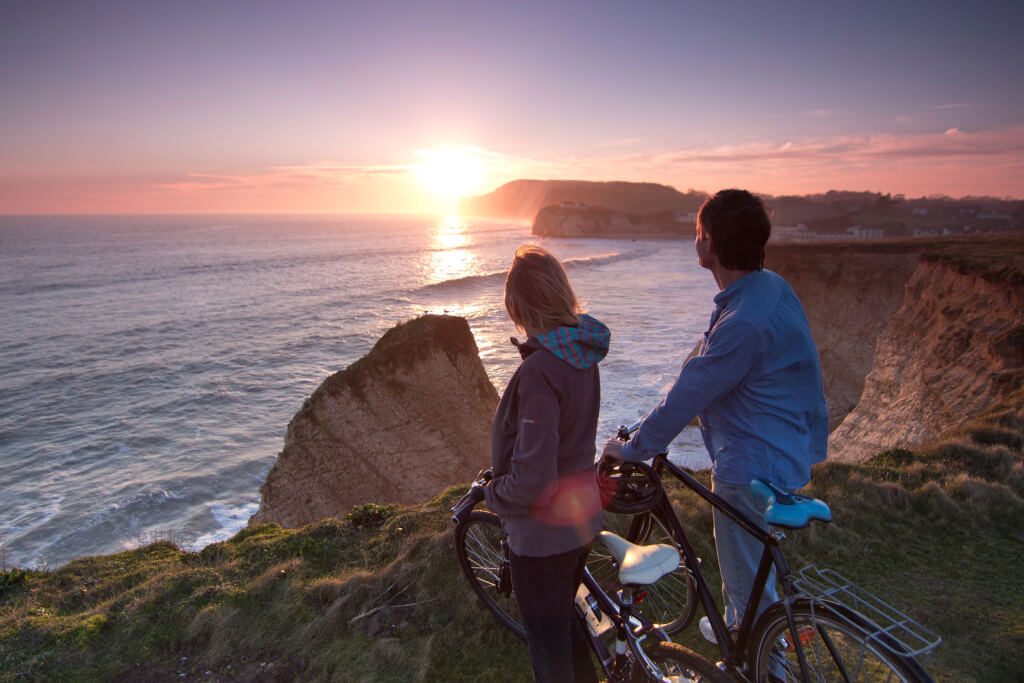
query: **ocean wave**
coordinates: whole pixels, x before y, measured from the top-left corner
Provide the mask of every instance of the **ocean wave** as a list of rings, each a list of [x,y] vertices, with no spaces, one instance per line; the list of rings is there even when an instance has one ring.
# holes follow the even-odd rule
[[[423,285],[410,291],[416,293],[459,292],[470,291],[503,282],[507,274],[507,269],[483,274],[470,275]],[[615,263],[640,259],[653,254],[656,248],[640,248],[624,252],[614,251],[581,257],[565,258],[562,262],[568,272],[582,268],[592,268],[604,266]]]
[[[115,527],[122,533],[127,530],[134,532],[138,531],[147,519],[157,515],[157,511],[166,506],[186,499],[185,495],[180,492],[159,487],[154,487],[137,492],[126,500],[109,504],[103,509],[93,514],[73,527],[59,534],[37,552],[34,556],[45,558],[48,552],[75,537],[90,537],[100,529],[108,529],[112,531]],[[111,537],[109,533],[101,536]]]
[[[9,541],[15,539],[22,533],[44,525],[58,515],[65,495],[59,494],[38,494],[39,498],[20,505],[15,505],[4,510],[5,515],[0,515],[0,525],[4,530],[4,537]]]
[[[184,549],[197,551],[211,544],[227,540],[246,527],[250,517],[259,510],[259,502],[252,502],[239,505],[232,505],[220,502],[208,504],[209,512],[219,526],[214,530],[199,536],[192,542],[185,545]]]

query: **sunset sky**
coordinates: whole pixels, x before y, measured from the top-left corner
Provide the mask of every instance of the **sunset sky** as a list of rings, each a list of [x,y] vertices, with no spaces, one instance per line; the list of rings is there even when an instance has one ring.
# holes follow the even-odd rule
[[[445,212],[458,193],[484,193],[516,177],[649,181],[708,191],[735,185],[770,194],[799,194],[838,189],[903,193],[1024,197],[1024,2],[708,2],[620,0],[615,2],[278,1],[91,1],[7,0],[0,22],[0,213]]]

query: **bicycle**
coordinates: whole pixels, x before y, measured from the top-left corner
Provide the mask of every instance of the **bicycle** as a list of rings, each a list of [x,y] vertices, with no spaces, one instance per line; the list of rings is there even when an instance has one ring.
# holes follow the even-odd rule
[[[751,482],[752,491],[767,505],[764,518],[771,531],[765,531],[699,482],[689,471],[676,465],[663,452],[652,459],[650,466],[642,463],[620,463],[618,476],[644,480],[653,492],[649,506],[639,516],[646,519],[632,524],[629,541],[645,543],[653,520],[666,529],[683,556],[683,565],[694,583],[695,593],[706,613],[722,658],[717,666],[739,680],[880,680],[932,681],[919,660],[928,657],[942,639],[895,608],[831,570],[811,566],[792,573],[781,548],[783,529],[800,529],[815,521],[826,523],[832,519],[828,505],[822,501],[788,492],[761,480]],[[662,487],[661,476],[666,471],[761,542],[764,548],[742,622],[735,632],[729,629],[701,571],[701,564]],[[756,611],[774,566],[781,589],[781,599],[758,616]],[[676,592],[677,604],[665,608],[691,618],[696,607],[688,593],[683,599]],[[618,438],[626,442],[639,424],[619,427]]]
[[[603,547],[615,561],[620,590],[610,595],[586,568],[575,598],[576,616],[583,623],[592,648],[609,682],[652,680],[657,681],[720,681],[725,680],[714,664],[691,650],[673,642],[665,632],[645,617],[641,608],[646,587],[679,567],[679,552],[672,544],[636,545],[609,531],[601,531],[594,545]],[[460,567],[477,596],[500,623],[521,638],[525,638],[512,593],[507,544],[500,517],[492,512],[473,509],[482,499],[487,476],[479,478],[451,510],[455,528],[455,548]]]

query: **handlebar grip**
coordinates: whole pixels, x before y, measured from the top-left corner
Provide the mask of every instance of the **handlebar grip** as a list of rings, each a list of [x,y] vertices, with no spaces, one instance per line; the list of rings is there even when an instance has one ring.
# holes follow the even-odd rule
[[[485,497],[484,486],[477,483],[474,483],[471,487],[468,493],[474,504],[484,500]]]
[[[452,521],[457,524],[481,501],[485,499],[484,486],[478,482],[474,482],[469,491],[451,508],[452,516]]]

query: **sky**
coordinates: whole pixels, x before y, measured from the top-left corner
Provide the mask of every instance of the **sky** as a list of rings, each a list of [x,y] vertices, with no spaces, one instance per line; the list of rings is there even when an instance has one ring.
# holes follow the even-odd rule
[[[801,2],[664,1],[498,2],[293,0],[131,0],[3,0],[0,6],[0,213],[429,213],[449,211],[458,195],[485,193],[514,178],[645,181],[710,192],[736,186],[771,195],[847,190],[950,196],[982,195],[1024,198],[1024,3],[975,1]]]

